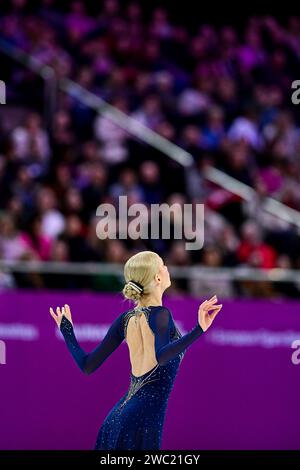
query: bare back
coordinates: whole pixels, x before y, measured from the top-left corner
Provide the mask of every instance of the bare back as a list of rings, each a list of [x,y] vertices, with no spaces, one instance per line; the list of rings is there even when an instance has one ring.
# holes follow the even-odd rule
[[[136,377],[141,376],[155,367],[157,364],[155,353],[155,336],[149,325],[148,318],[148,311],[139,309],[137,308],[127,313],[125,333],[125,339],[129,349],[129,351],[132,373]]]

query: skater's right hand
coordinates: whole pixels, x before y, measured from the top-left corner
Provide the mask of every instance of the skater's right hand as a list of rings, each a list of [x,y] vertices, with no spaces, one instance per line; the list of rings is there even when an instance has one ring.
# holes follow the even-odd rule
[[[65,304],[63,308],[57,307],[56,310],[56,315],[54,312],[51,306],[50,309],[50,313],[51,315],[54,319],[58,327],[60,327],[61,322],[63,314],[73,325],[72,319],[71,312],[69,305]]]
[[[217,296],[215,294],[211,299],[204,301],[200,306],[198,312],[198,320],[199,324],[203,331],[205,331],[210,327],[216,316],[222,308],[222,304],[215,305],[215,304],[217,300]],[[209,314],[209,310],[213,310],[213,313]]]

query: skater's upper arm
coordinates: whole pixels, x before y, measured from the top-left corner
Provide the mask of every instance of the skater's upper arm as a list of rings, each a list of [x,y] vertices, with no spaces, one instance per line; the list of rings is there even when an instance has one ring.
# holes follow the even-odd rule
[[[158,309],[150,315],[150,325],[155,337],[155,343],[154,343],[157,362],[160,363],[161,355],[162,348],[167,345],[170,341],[170,335],[172,324],[172,319],[170,311],[166,307],[162,307]]]
[[[183,336],[175,340],[171,341],[171,333],[175,326],[171,312],[166,307],[162,307],[150,315],[150,325],[155,337],[155,351],[157,362],[162,365],[166,363],[181,353],[199,337],[204,333],[198,322],[190,331]]]

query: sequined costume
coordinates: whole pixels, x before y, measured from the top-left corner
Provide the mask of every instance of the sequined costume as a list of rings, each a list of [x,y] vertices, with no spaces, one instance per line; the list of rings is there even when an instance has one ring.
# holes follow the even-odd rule
[[[126,338],[126,334],[128,322],[132,315],[140,315],[144,313],[151,331],[154,335],[155,356],[157,361],[156,366],[141,376],[130,375],[130,384],[127,391],[114,406],[106,417],[99,431],[95,446],[95,450],[156,450],[161,448],[162,433],[169,395],[173,387],[174,381],[187,347],[202,335],[203,331],[198,322],[196,326],[185,335],[181,334],[174,322],[172,314],[168,308],[161,306],[152,306],[148,307],[136,307],[121,314],[114,320],[102,341],[92,352],[86,353],[79,345],[75,336],[72,323],[63,315],[60,329],[65,339],[67,346],[76,362],[82,371],[88,374],[96,370],[121,343]]]

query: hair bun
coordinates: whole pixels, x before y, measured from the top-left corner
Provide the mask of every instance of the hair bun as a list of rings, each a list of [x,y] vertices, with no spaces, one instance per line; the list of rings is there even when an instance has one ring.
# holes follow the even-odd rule
[[[125,284],[125,285],[122,292],[125,297],[126,298],[135,301],[133,302],[137,302],[142,298],[144,290],[142,286],[134,281],[130,281]]]

